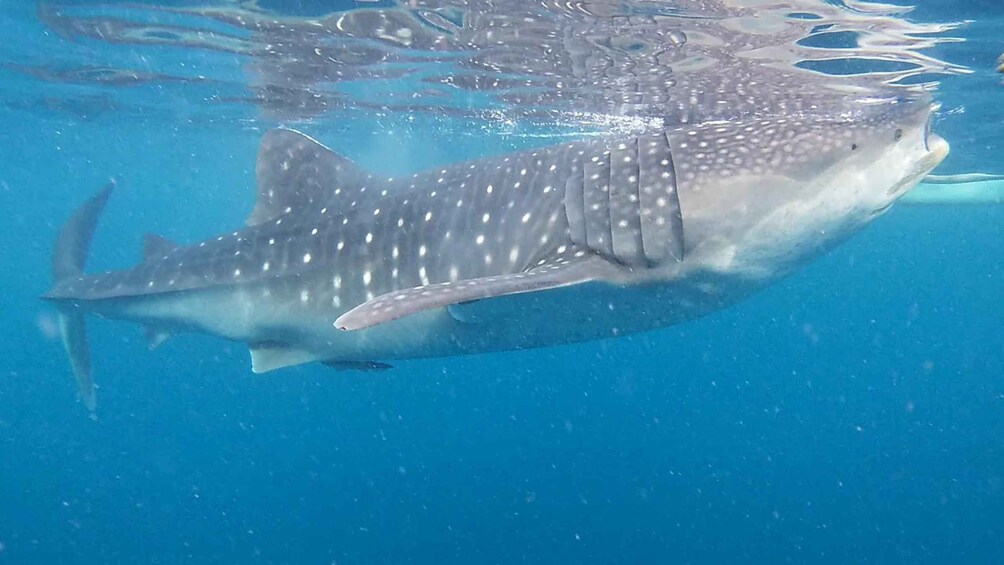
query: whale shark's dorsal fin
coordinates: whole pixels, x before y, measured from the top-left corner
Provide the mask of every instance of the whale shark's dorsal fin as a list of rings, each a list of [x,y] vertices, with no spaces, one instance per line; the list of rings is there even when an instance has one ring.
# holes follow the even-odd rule
[[[365,186],[373,177],[348,159],[334,152],[310,137],[295,131],[286,129],[275,129],[266,133],[260,142],[255,169],[258,193],[254,208],[246,220],[246,225],[253,226],[275,219],[286,214],[293,213],[329,203],[339,188],[346,192],[353,191]]]
[[[177,244],[161,236],[152,233],[148,233],[143,235],[142,254],[144,260],[154,257],[155,258],[163,257],[178,247]]]

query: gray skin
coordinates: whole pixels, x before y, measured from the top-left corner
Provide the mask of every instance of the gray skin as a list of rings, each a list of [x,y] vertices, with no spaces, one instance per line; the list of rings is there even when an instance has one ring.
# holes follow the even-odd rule
[[[86,405],[95,406],[83,324],[84,313],[144,324],[155,342],[176,331],[196,331],[248,343],[256,373],[315,360],[353,368],[375,361],[530,348],[624,335],[686,321],[731,304],[844,239],[885,210],[945,157],[948,144],[927,129],[933,105],[924,97],[848,98],[849,113],[755,118],[672,127],[629,138],[595,139],[472,161],[396,179],[372,176],[309,138],[288,130],[276,130],[263,137],[257,165],[259,196],[246,228],[190,246],[175,246],[156,237],[147,238],[144,261],[130,270],[83,276],[83,257],[108,190],[85,205],[61,232],[54,256],[55,286],[45,297],[60,308],[64,340]]]

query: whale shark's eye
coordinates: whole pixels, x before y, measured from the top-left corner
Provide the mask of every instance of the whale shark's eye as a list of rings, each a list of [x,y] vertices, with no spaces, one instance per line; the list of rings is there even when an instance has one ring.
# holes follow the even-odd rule
[[[852,143],[851,148],[852,151],[856,150],[858,147],[859,146],[855,143]]]
[[[894,140],[897,141],[901,140],[903,136],[903,130],[901,129],[896,129],[894,133]]]

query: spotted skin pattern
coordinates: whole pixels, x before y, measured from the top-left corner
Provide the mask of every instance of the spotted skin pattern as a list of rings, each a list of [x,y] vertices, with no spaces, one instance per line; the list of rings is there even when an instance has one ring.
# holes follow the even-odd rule
[[[130,270],[84,275],[82,267],[88,241],[108,191],[83,206],[56,240],[53,289],[44,297],[58,306],[63,334],[86,405],[95,405],[83,321],[88,313],[146,325],[152,344],[177,331],[196,331],[248,343],[256,373],[315,360],[342,367],[382,367],[377,360],[451,355],[544,346],[634,333],[688,320],[733,303],[857,230],[880,213],[943,159],[948,146],[926,127],[933,107],[926,98],[892,95],[858,100],[849,114],[778,116],[665,127],[635,135],[600,137],[460,163],[399,178],[386,178],[367,172],[303,134],[279,128],[263,136],[257,165],[258,197],[245,227],[190,246],[147,237],[144,261]]]

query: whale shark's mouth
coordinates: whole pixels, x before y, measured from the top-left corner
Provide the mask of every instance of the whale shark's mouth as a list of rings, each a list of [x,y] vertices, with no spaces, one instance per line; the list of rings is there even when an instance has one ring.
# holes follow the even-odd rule
[[[900,196],[922,179],[948,156],[950,149],[949,144],[940,136],[930,131],[930,121],[929,119],[925,132],[924,142],[927,153],[915,163],[910,173],[887,190],[887,195],[894,199],[873,212],[879,214],[888,209],[895,201]]]
[[[897,200],[893,199],[886,204],[876,209],[871,212],[870,217],[874,218],[883,214],[891,208],[896,201]]]
[[[910,174],[911,180],[920,181],[946,158],[950,151],[950,146],[947,141],[937,134],[930,132],[930,122],[929,120],[925,138],[925,146],[928,152],[922,159],[915,164],[914,169],[915,176]]]
[[[928,117],[925,126],[923,141],[924,141],[925,150],[930,151],[930,140],[932,133],[932,129],[933,111]]]

